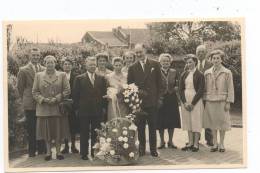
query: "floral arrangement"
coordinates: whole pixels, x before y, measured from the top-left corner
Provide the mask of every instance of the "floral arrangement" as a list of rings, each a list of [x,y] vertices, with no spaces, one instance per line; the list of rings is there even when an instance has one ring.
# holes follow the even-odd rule
[[[136,116],[140,111],[141,113],[141,105],[142,101],[139,97],[139,92],[138,87],[134,84],[128,84],[130,85],[125,84],[124,86],[123,84],[123,89],[122,93],[124,98],[124,101],[128,106],[131,111],[130,111],[129,115],[126,116],[126,118],[130,119],[132,122],[136,117]]]
[[[97,139],[97,143],[93,146],[95,155],[95,157],[105,161],[110,164],[113,165],[125,165],[134,164],[137,160],[139,157],[138,149],[139,145],[139,141],[137,139],[137,128],[135,124],[133,122],[126,118],[116,118],[111,120],[105,124],[101,124],[101,129],[96,130],[98,135]]]

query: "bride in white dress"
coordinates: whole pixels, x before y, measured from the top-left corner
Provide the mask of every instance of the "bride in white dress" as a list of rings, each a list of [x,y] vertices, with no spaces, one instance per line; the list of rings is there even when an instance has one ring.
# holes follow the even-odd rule
[[[123,84],[127,84],[127,74],[123,72],[122,71],[123,63],[123,59],[120,57],[114,57],[112,62],[114,69],[114,71],[106,76],[107,78],[108,83],[109,87],[108,86],[106,98],[110,99],[109,100],[108,107],[107,121],[109,121],[114,118],[121,117],[125,117],[128,113],[128,109],[125,103],[124,102],[123,95],[119,93],[121,93]]]

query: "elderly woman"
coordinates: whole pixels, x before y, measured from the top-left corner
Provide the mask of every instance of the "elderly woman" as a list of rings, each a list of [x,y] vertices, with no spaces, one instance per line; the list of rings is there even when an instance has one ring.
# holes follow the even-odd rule
[[[97,65],[96,74],[98,74],[102,76],[105,76],[111,73],[112,71],[107,68],[107,66],[109,62],[109,55],[106,53],[99,53],[95,56],[97,60]]]
[[[163,96],[161,97],[162,101],[162,105],[159,108],[158,119],[157,124],[157,128],[159,131],[161,141],[161,145],[157,149],[161,149],[165,148],[164,133],[165,129],[169,130],[168,131],[169,139],[168,144],[168,148],[172,148],[174,149],[178,148],[174,145],[173,141],[174,128],[180,128],[180,115],[179,110],[178,101],[175,88],[176,90],[177,73],[175,69],[171,69],[170,67],[172,59],[171,55],[169,54],[161,54],[159,57],[159,61],[161,65],[161,70],[163,85]]]
[[[204,87],[205,83],[203,74],[196,68],[198,61],[197,57],[196,56],[192,54],[188,54],[185,59],[187,70],[182,73],[180,80],[179,86],[180,96],[182,104],[182,126],[183,130],[187,130],[188,131],[188,135],[189,141],[186,146],[181,150],[185,151],[190,150],[193,152],[197,152],[199,149],[199,140],[200,134],[202,127],[203,103],[202,99],[204,90]]]
[[[71,152],[74,153],[79,153],[79,152],[75,145],[76,134],[79,133],[79,119],[74,110],[72,109],[73,110],[68,110],[70,111],[68,115],[69,127],[70,131],[71,143]],[[64,57],[62,63],[63,71],[65,72],[67,79],[68,80],[70,85],[70,89],[72,90],[73,86],[73,82],[76,76],[80,74],[74,70],[72,70],[73,64],[72,58],[66,57]],[[63,154],[69,153],[69,140],[67,139],[65,139],[65,147],[62,151]],[[70,94],[69,99],[71,99],[71,95]]]
[[[132,65],[135,61],[135,56],[134,52],[130,51],[126,51],[128,52],[125,52],[123,57],[124,63],[124,67],[122,68],[122,72],[128,73],[128,69],[130,65]]]
[[[205,71],[205,88],[204,99],[206,103],[205,108],[203,119],[203,124],[204,128],[208,128],[212,129],[213,139],[213,147],[211,148],[211,152],[215,152],[219,150],[219,152],[225,152],[224,143],[225,132],[231,129],[231,124],[229,112],[230,108],[230,103],[234,103],[234,92],[233,79],[231,71],[224,67],[222,64],[223,59],[225,55],[223,51],[219,50],[211,51],[210,57],[213,64],[213,67]],[[220,136],[219,147],[217,140],[217,133],[219,131]]]
[[[52,159],[51,150],[51,144],[54,139],[56,146],[56,158],[63,161],[64,157],[61,153],[60,150],[61,143],[64,138],[68,138],[68,122],[67,117],[63,117],[59,109],[59,103],[65,98],[70,95],[70,88],[69,83],[64,72],[60,72],[55,70],[55,66],[57,61],[55,57],[50,55],[45,57],[44,61],[46,66],[46,70],[42,72],[36,74],[33,86],[32,92],[33,96],[37,103],[36,108],[37,123],[36,130],[36,138],[39,140],[45,140],[47,149],[47,154],[44,160],[48,161]]]

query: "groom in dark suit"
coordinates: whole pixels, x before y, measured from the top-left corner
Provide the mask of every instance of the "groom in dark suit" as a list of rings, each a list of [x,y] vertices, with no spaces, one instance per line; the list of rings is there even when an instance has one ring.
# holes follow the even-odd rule
[[[105,118],[103,117],[106,106],[106,101],[103,97],[106,93],[106,83],[105,78],[95,73],[96,67],[96,57],[88,57],[86,60],[86,64],[87,72],[81,75],[77,76],[74,82],[72,93],[72,96],[75,108],[78,113],[80,121],[80,152],[82,160],[88,160],[89,136],[90,134],[91,138],[91,156],[94,157],[93,145],[95,144],[97,136],[95,129],[100,128],[100,124]]]
[[[141,115],[137,117],[138,137],[140,143],[139,148],[139,152],[140,156],[145,155],[146,144],[145,133],[146,122],[149,127],[149,137],[150,151],[152,156],[157,157],[158,155],[156,148],[156,124],[155,126],[156,121],[157,111],[159,98],[162,90],[162,79],[161,74],[160,67],[159,63],[153,60],[147,58],[145,46],[141,44],[137,44],[135,47],[135,51],[137,60],[138,61],[128,68],[128,76],[127,78],[128,84],[134,83],[138,86],[141,98],[143,102],[141,106],[142,110],[146,112],[146,115]]]

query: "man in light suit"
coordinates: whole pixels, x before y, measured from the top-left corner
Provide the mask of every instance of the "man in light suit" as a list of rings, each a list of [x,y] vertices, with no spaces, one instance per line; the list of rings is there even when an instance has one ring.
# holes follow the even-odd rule
[[[197,66],[198,70],[202,72],[204,75],[204,72],[208,69],[212,67],[212,63],[207,60],[206,55],[207,52],[206,47],[205,45],[199,45],[196,50],[196,55],[199,61],[198,60],[198,64]],[[205,131],[205,139],[207,143],[207,145],[212,146],[213,146],[213,138],[211,129],[206,128]]]
[[[35,48],[33,48],[30,53],[30,60],[28,64],[23,67],[21,67],[18,73],[18,80],[17,85],[20,97],[21,97],[26,118],[26,122],[28,137],[28,144],[29,142],[28,149],[29,157],[34,157],[37,150],[38,150],[38,154],[44,154],[46,151],[45,141],[36,141],[36,103],[32,95],[32,90],[34,79],[35,74],[44,70],[46,68],[39,64],[40,54],[40,53],[39,49]]]
[[[128,84],[133,83],[138,86],[140,94],[142,101],[141,107],[143,111],[147,113],[147,115],[142,115],[137,117],[138,137],[140,143],[139,148],[139,155],[141,156],[145,155],[146,144],[145,133],[146,122],[149,128],[149,134],[150,154],[154,157],[158,157],[156,145],[157,140],[156,139],[156,118],[158,110],[159,97],[161,96],[162,90],[162,78],[161,73],[160,66],[159,62],[152,60],[147,58],[145,46],[141,44],[137,44],[135,47],[135,51],[137,60],[137,62],[130,66],[128,70],[128,75],[127,80]]]
[[[72,97],[74,104],[75,109],[78,113],[80,121],[80,152],[82,160],[88,160],[89,137],[91,140],[91,156],[94,157],[94,152],[93,147],[96,141],[97,135],[95,129],[100,127],[100,123],[104,121],[105,117],[103,117],[105,110],[107,106],[107,102],[105,98],[102,97],[106,95],[107,86],[106,85],[106,81],[104,77],[95,73],[96,69],[96,57],[88,57],[86,60],[86,64],[87,72],[80,75],[76,77],[74,83],[72,93]]]

